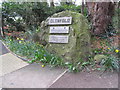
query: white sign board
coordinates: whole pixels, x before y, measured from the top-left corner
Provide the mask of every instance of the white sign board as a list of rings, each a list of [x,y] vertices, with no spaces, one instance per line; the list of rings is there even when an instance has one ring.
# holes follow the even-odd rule
[[[49,38],[49,42],[52,43],[68,43],[68,36],[64,35],[50,35]]]
[[[53,26],[55,27],[50,27],[50,32],[48,33],[69,33],[69,26],[55,26],[57,27]]]
[[[55,18],[50,18],[48,22],[49,25],[62,25],[71,24],[72,22],[72,17],[59,17]]]

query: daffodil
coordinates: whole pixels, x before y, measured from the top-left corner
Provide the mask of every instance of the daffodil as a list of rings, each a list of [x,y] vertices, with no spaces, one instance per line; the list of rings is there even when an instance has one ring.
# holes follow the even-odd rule
[[[46,59],[46,57],[43,58]]]
[[[21,40],[24,40],[22,37]]]
[[[39,45],[42,47],[43,47],[43,45]]]
[[[19,40],[19,38],[16,39]]]
[[[117,49],[114,51],[117,53],[120,51]]]
[[[41,65],[43,69],[45,66],[45,65]]]
[[[108,49],[110,49],[109,47]]]
[[[12,41],[12,39],[9,40]]]
[[[27,41],[27,43],[30,43],[30,41]]]
[[[37,45],[39,45],[38,42]]]
[[[22,43],[22,41],[19,41],[19,43]]]

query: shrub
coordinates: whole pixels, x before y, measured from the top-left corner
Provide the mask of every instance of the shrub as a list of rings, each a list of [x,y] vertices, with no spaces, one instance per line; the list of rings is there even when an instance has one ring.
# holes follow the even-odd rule
[[[9,26],[9,29],[7,29],[8,33],[10,31],[26,31],[30,30],[34,31],[40,24],[40,23],[48,17],[54,14],[55,13],[62,12],[60,11],[70,10],[75,12],[79,12],[80,14],[81,10],[81,6],[71,5],[63,5],[59,6],[51,7],[48,6],[47,2],[3,2],[2,5],[2,20],[3,24],[1,25],[5,26]],[[14,30],[13,28],[14,26]],[[86,10],[85,11],[86,13]]]

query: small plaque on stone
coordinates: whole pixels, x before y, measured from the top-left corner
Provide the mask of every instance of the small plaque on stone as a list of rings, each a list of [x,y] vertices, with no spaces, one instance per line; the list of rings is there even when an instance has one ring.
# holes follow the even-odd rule
[[[48,22],[49,25],[60,25],[71,24],[72,22],[72,17],[60,17],[56,18],[50,18]]]
[[[53,26],[55,27],[50,27],[50,32],[48,33],[69,33],[69,26],[55,26],[57,27]]]
[[[68,36],[64,35],[50,35],[49,38],[49,42],[52,43],[68,43]]]

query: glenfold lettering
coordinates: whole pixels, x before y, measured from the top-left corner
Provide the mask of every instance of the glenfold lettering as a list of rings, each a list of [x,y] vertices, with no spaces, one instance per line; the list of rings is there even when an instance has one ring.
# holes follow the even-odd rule
[[[52,19],[51,18],[50,23],[69,23],[70,21],[70,19]]]
[[[55,25],[58,24],[56,25],[61,24],[71,24],[71,21],[72,17],[61,17],[59,18],[50,18],[49,21],[49,25]]]

